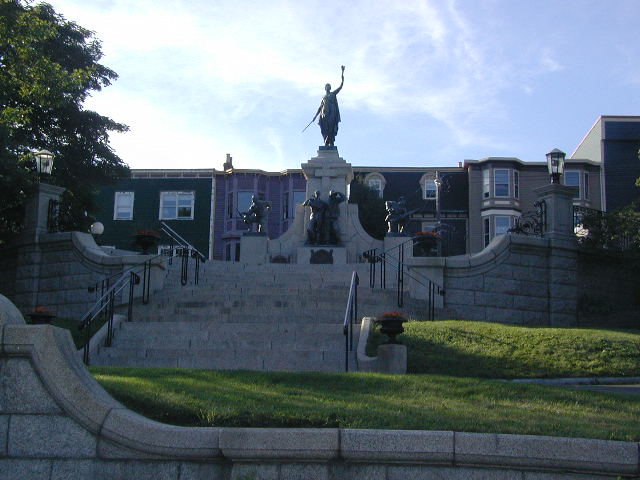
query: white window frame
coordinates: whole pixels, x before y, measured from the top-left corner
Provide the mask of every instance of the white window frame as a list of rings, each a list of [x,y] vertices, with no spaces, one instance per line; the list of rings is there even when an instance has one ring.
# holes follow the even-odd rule
[[[510,182],[511,174],[510,176],[511,171],[508,169],[499,168],[493,170],[494,192],[494,198],[509,198],[511,194],[511,180]],[[506,177],[507,195],[497,195],[497,189],[498,183],[496,179],[498,172],[506,172]],[[504,183],[500,181],[500,185],[504,185]]]
[[[159,220],[194,220],[195,195],[195,191],[160,191],[159,214]],[[165,198],[171,195],[175,195],[175,216],[171,217],[165,217],[163,214]],[[183,216],[181,218],[178,214],[179,208],[185,205],[180,205],[179,196],[185,197],[190,195],[191,196],[189,208],[190,208],[190,217]]]
[[[420,185],[422,192],[422,200],[436,200],[438,193],[438,189],[435,181],[437,177],[437,173],[431,173],[431,172],[423,175],[420,180]],[[433,195],[427,195],[427,192],[433,192]],[[427,186],[432,187],[428,189]]]
[[[580,170],[571,169],[573,170],[565,170],[563,177],[563,183],[567,186],[578,187],[578,194],[572,199],[577,200],[582,198],[583,187],[582,186],[582,175]],[[575,174],[577,177],[577,185],[570,185],[566,183],[569,174]]]
[[[484,247],[486,247],[489,245],[491,238],[491,234],[490,227],[491,223],[489,217],[484,217],[483,220],[483,233]]]
[[[117,191],[114,195],[114,200],[113,221],[125,221],[133,219],[133,211],[135,196],[135,192],[131,191]],[[122,208],[126,208],[126,206],[122,207],[120,204],[119,199],[127,197],[130,197],[129,214],[127,218],[117,216],[119,207]]]
[[[386,180],[383,175],[377,172],[374,172],[367,175],[364,179],[364,183],[370,188],[378,191],[379,197],[383,199],[384,190],[386,186]]]
[[[491,172],[489,168],[487,168],[482,170],[482,177],[483,195],[483,199],[486,199],[490,197],[491,188],[490,181]]]

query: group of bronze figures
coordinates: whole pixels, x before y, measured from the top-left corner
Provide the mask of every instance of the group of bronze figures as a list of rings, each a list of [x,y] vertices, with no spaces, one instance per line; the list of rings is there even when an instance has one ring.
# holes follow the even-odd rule
[[[339,218],[340,214],[339,209],[339,205],[347,199],[343,193],[330,190],[327,203],[320,198],[320,191],[316,191],[313,196],[305,201],[302,205],[311,209],[309,222],[307,228],[307,244],[316,245],[337,245],[340,241]]]

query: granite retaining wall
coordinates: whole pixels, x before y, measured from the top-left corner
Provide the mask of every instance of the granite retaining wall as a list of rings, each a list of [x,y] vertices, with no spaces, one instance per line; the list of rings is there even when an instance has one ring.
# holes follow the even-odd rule
[[[574,241],[544,238],[511,234],[506,234],[495,238],[484,250],[476,254],[441,258],[411,258],[411,268],[431,279],[444,288],[444,295],[436,297],[436,307],[443,308],[446,316],[451,318],[529,325],[573,326],[577,324],[577,249]],[[415,297],[420,287],[412,284],[409,289]]]
[[[639,471],[639,443],[550,437],[470,433],[446,431],[409,431],[329,429],[188,428],[165,425],[147,419],[125,408],[106,393],[77,358],[68,332],[54,327],[25,325],[21,314],[12,303],[0,294],[0,479],[175,479],[260,480],[274,479],[335,480],[346,479],[391,480],[444,478],[451,479],[521,479],[528,480],[637,478]]]
[[[113,256],[106,253],[96,244],[91,235],[78,232],[67,232],[63,233],[41,234],[37,242],[25,243],[4,248],[0,253],[0,292],[10,298],[25,315],[39,305],[53,310],[57,316],[78,319],[97,301],[96,293],[88,293],[88,287],[110,275],[116,274],[133,265],[141,264],[148,256],[135,255]],[[155,259],[153,267],[153,290],[158,289],[162,284],[164,264],[162,259]]]

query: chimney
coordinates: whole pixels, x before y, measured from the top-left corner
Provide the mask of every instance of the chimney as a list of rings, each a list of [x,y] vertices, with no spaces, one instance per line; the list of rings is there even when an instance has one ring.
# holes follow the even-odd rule
[[[233,169],[232,160],[232,158],[230,154],[228,152],[226,155],[226,160],[223,165],[223,169],[224,171],[231,170]]]

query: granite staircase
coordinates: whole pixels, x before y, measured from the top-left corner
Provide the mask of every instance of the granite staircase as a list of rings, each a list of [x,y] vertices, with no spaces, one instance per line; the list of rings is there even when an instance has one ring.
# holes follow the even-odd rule
[[[246,266],[228,262],[212,261],[202,265],[198,284],[194,284],[192,271],[189,285],[180,285],[179,262],[174,261],[163,290],[156,293],[150,304],[135,306],[134,322],[123,322],[115,332],[111,348],[101,347],[90,363],[97,365],[223,369],[312,371],[345,371],[345,338],[343,334],[343,323],[352,271],[356,270],[361,280],[358,295],[358,318],[397,310],[395,289],[371,291],[368,284],[369,272],[367,264],[347,265],[291,265],[275,264],[256,266]],[[427,308],[419,302],[412,302],[413,314],[420,319],[420,309]],[[349,353],[349,370],[356,370],[355,353]],[[359,325],[355,326],[354,339],[359,332]]]

